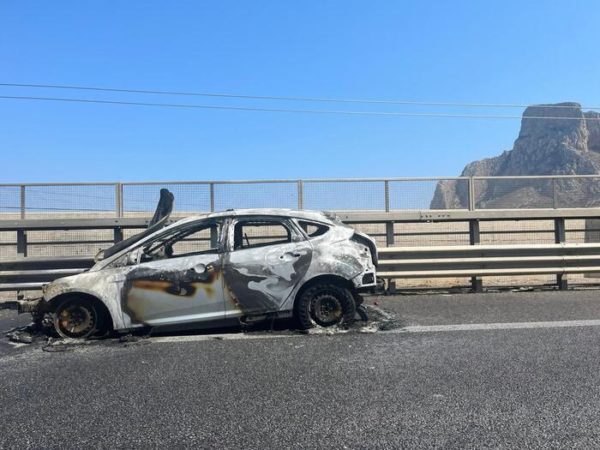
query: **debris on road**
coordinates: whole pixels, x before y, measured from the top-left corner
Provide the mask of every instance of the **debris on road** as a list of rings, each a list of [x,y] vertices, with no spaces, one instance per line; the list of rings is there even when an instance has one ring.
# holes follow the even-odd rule
[[[332,335],[336,334],[357,332],[362,333],[375,333],[379,331],[385,331],[403,327],[405,323],[395,315],[376,306],[377,302],[372,305],[362,305],[366,311],[366,315],[368,315],[368,320],[354,323],[345,327],[340,326],[330,327],[315,327],[308,330],[303,330],[304,333],[314,335]]]
[[[51,326],[33,322],[28,325],[11,329],[4,334],[11,342],[21,344],[41,344],[44,351],[53,352],[71,351],[78,347],[85,346],[95,343],[102,345],[119,345],[125,347],[148,344],[152,342],[150,338],[152,329],[148,328],[136,330],[123,335],[108,334],[98,338],[77,339],[71,338],[57,338]],[[340,325],[327,327],[317,326],[307,330],[296,329],[289,324],[281,322],[275,329],[271,320],[241,327],[240,332],[251,336],[262,334],[295,334],[299,333],[313,335],[334,335],[348,333],[374,333],[402,327],[404,323],[395,314],[373,305],[361,305],[360,317],[364,320],[354,322],[349,325]],[[214,339],[221,339],[217,335]]]
[[[11,342],[18,343],[31,344],[35,342],[46,342],[49,337],[48,330],[42,325],[36,322],[33,322],[28,325],[14,328],[6,332],[5,335]]]

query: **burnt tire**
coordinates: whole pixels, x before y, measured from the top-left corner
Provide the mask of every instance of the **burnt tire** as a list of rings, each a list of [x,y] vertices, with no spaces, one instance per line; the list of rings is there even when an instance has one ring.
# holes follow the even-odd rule
[[[53,322],[55,330],[61,338],[83,339],[88,338],[105,330],[105,319],[93,302],[85,298],[71,298],[65,300],[58,304],[53,314]]]
[[[300,329],[308,329],[318,326],[327,327],[337,325],[348,326],[354,321],[356,312],[356,304],[352,293],[347,289],[338,285],[330,283],[319,283],[305,290],[298,299],[296,306],[296,318]]]

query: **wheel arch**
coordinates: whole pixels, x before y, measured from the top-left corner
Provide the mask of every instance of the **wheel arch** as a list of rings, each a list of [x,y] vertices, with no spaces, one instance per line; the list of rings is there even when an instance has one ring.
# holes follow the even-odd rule
[[[77,299],[85,299],[91,302],[97,310],[103,317],[106,321],[109,330],[114,330],[115,326],[114,319],[108,307],[101,299],[94,295],[83,291],[70,291],[57,295],[48,301],[48,309],[53,312],[58,306],[60,304],[68,300]]]
[[[355,287],[351,281],[341,276],[332,274],[323,274],[314,277],[310,279],[303,283],[296,293],[294,298],[293,309],[295,313],[298,301],[301,297],[304,292],[311,287],[321,283],[327,283],[334,284],[346,288],[355,296],[356,292]]]

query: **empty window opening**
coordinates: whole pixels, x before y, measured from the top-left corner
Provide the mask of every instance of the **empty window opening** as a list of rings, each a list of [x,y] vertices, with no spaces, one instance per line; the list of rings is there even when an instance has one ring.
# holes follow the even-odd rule
[[[235,225],[234,232],[234,250],[288,243],[291,242],[291,233],[287,226],[280,222],[272,221],[240,221]]]

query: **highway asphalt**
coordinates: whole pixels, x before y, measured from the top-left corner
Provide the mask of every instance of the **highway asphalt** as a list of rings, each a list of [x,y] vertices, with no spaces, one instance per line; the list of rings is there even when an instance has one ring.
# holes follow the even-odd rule
[[[170,334],[126,343],[110,340],[79,345],[52,346],[42,350],[42,344],[16,345],[0,340],[0,448],[490,448],[600,448],[600,290],[585,291],[496,293],[455,295],[419,295],[369,298],[369,302],[399,317],[404,328],[368,333],[351,332],[328,335],[303,335],[284,331],[224,334]],[[0,331],[24,319],[4,310],[0,314]]]

